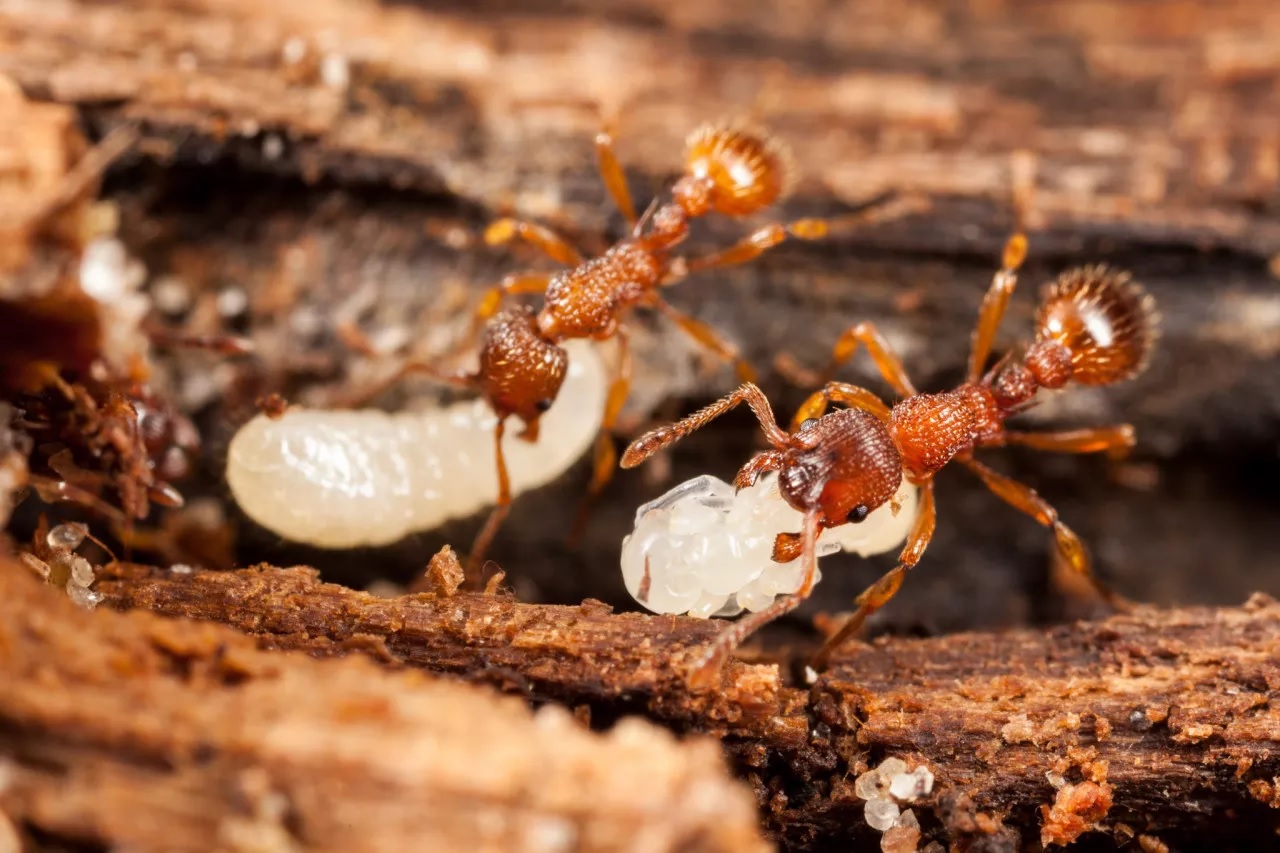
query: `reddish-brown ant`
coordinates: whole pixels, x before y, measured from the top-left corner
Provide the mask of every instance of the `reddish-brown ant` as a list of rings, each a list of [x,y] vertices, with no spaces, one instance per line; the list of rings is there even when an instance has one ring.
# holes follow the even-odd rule
[[[622,457],[622,467],[631,468],[744,401],[751,407],[773,448],[756,454],[738,473],[735,485],[746,488],[764,471],[777,471],[782,496],[805,515],[802,532],[777,536],[773,558],[780,562],[804,558],[804,581],[798,590],[727,628],[697,663],[691,681],[707,687],[736,647],[760,627],[797,607],[812,591],[816,568],[815,543],[821,529],[860,521],[894,495],[904,477],[921,488],[920,511],[896,566],[857,597],[857,610],[825,644],[816,659],[819,664],[897,592],[907,571],[919,561],[935,529],[933,476],[953,458],[978,476],[999,497],[1053,530],[1057,547],[1066,562],[1114,604],[1124,603],[1094,577],[1086,550],[1077,535],[1060,520],[1056,511],[1033,490],[975,461],[975,449],[1013,444],[1060,452],[1125,454],[1135,441],[1129,425],[1035,434],[1006,430],[1005,419],[1029,408],[1039,388],[1058,389],[1070,383],[1106,385],[1132,377],[1144,368],[1158,329],[1152,301],[1126,274],[1098,266],[1070,270],[1046,288],[1036,319],[1036,337],[1019,357],[1006,357],[986,374],[982,372],[1026,252],[1026,238],[1019,232],[1006,245],[1002,264],[984,300],[974,337],[967,380],[954,390],[933,394],[918,393],[898,358],[870,322],[852,326],[837,342],[830,371],[852,356],[859,344],[866,346],[879,371],[902,398],[891,408],[870,390],[830,380],[801,405],[788,432],[778,426],[766,398],[755,385],[747,382],[728,396],[677,423],[654,430],[633,442]],[[831,402],[849,407],[825,413]]]
[[[637,306],[656,308],[700,344],[734,363],[741,380],[748,381],[755,375],[733,346],[702,322],[679,311],[660,296],[660,289],[698,271],[749,261],[790,237],[809,240],[824,237],[831,222],[811,218],[765,226],[725,250],[693,259],[674,256],[672,251],[687,238],[691,220],[713,213],[734,218],[752,215],[774,205],[786,192],[792,176],[791,158],[787,149],[764,134],[744,126],[706,124],[687,139],[683,173],[671,189],[669,200],[638,218],[608,129],[600,131],[595,140],[599,171],[610,196],[630,227],[630,233],[597,258],[584,259],[564,238],[537,224],[510,218],[498,219],[487,228],[484,240],[492,246],[521,238],[568,268],[559,272],[513,274],[486,294],[476,314],[486,325],[477,373],[443,374],[421,363],[406,364],[399,373],[424,372],[446,382],[479,390],[498,416],[494,440],[500,487],[497,504],[473,544],[469,566],[477,567],[509,509],[511,496],[501,444],[506,418],[516,416],[525,424],[520,437],[535,442],[540,415],[556,400],[569,360],[561,344],[569,339],[618,340],[619,351],[595,451],[589,502],[611,479],[617,458],[610,434],[628,394],[631,369],[625,318]],[[543,306],[536,313],[526,308],[498,311],[504,297],[515,294],[544,294]],[[915,203],[872,207],[841,221],[868,221],[902,213]]]

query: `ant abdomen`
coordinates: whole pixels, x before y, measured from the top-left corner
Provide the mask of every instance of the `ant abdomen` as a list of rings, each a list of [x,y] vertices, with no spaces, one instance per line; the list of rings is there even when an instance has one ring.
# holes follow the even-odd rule
[[[1071,381],[1087,385],[1106,385],[1134,377],[1145,368],[1158,334],[1158,316],[1152,299],[1127,273],[1099,265],[1070,270],[1046,287],[1036,319],[1037,341],[1029,356],[1039,355],[1043,364],[1027,363],[1034,373],[1050,375],[1067,373]],[[1043,345],[1055,341],[1069,353],[1069,370],[1065,363],[1055,364],[1053,349]],[[1047,387],[1054,387],[1054,382],[1041,382]]]
[[[743,126],[703,124],[688,137],[685,157],[686,177],[676,188],[677,201],[692,215],[701,215],[699,208],[709,208],[724,216],[747,216],[772,206],[786,194],[793,179],[794,167],[790,148],[766,134]]]

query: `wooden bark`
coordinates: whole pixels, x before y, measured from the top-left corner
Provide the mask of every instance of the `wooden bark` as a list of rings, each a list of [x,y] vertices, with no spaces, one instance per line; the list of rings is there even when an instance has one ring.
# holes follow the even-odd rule
[[[560,708],[531,713],[516,700],[414,673],[391,673],[358,659],[316,662],[300,654],[258,651],[250,638],[221,626],[178,621],[144,613],[82,612],[54,587],[44,587],[20,564],[4,557],[0,571],[0,847],[4,849],[6,822],[43,843],[144,851],[465,850],[514,851],[595,850],[763,851],[769,848],[759,835],[749,794],[726,776],[712,743],[678,743],[669,734],[641,721],[630,720],[604,735],[592,734]]]
[[[677,730],[715,734],[756,790],[768,826],[789,849],[836,850],[873,838],[853,790],[854,776],[894,755],[930,767],[937,780],[933,793],[914,807],[928,835],[978,849],[1019,849],[1042,838],[1063,843],[1079,837],[1102,848],[1143,835],[1177,845],[1247,843],[1277,829],[1275,777],[1280,774],[1280,718],[1272,704],[1280,682],[1280,604],[1262,595],[1235,609],[1142,609],[1131,615],[1051,629],[918,640],[896,639],[852,647],[809,686],[797,686],[773,664],[732,663],[717,691],[694,695],[685,688],[678,669],[719,628],[716,622],[612,613],[599,603],[562,607],[521,604],[504,595],[434,593],[387,599],[319,582],[311,570],[260,568],[235,572],[182,575],[139,567],[118,567],[99,587],[114,605],[227,623],[252,634],[264,648],[302,649],[316,656],[363,654],[393,668],[419,668],[491,683],[518,695],[586,709],[598,725],[636,711]],[[1099,797],[1112,803],[1093,815]]]

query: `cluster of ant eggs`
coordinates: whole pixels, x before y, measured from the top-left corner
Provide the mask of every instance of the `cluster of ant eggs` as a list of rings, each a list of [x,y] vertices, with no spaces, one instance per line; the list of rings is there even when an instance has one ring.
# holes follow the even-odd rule
[[[50,585],[63,588],[72,602],[86,609],[93,609],[105,597],[91,588],[96,579],[93,567],[86,558],[79,556],[74,552],[87,536],[87,529],[83,524],[65,523],[53,527],[46,535],[46,543],[51,553],[48,562],[28,552],[24,552],[21,556],[26,564]]]
[[[777,596],[796,592],[802,580],[802,559],[780,564],[771,559],[776,534],[800,530],[804,516],[785,502],[779,493],[775,474],[766,473],[753,485],[739,491],[716,477],[705,475],[684,482],[638,510],[633,531],[622,541],[621,566],[626,588],[639,603],[655,613],[731,617],[745,610],[759,611],[768,607]],[[892,550],[904,541],[917,513],[918,488],[904,481],[894,499],[870,514],[863,522],[824,530],[817,541],[817,555],[823,556],[843,550],[867,556]]]
[[[466,517],[492,504],[499,490],[492,452],[495,416],[483,399],[474,399],[428,410],[389,413],[374,409],[338,411],[291,408],[277,418],[262,413],[245,424],[232,439],[228,451],[226,480],[239,507],[256,523],[288,540],[331,549],[389,545],[412,533],[433,529],[449,520]],[[530,443],[508,429],[503,444],[513,495],[548,484],[563,473],[589,449],[600,427],[608,381],[603,360],[592,343],[571,340],[565,347],[570,356],[566,378],[554,405],[542,416],[538,441]]]
[[[916,801],[932,793],[934,781],[933,773],[923,765],[908,771],[906,762],[899,758],[889,757],[878,766],[860,775],[855,781],[855,795],[865,801],[864,816],[869,826],[882,833],[881,842],[882,853],[914,853],[917,849],[921,834],[919,821],[910,808],[903,810],[899,803]],[[940,845],[930,844],[924,850],[941,849]]]

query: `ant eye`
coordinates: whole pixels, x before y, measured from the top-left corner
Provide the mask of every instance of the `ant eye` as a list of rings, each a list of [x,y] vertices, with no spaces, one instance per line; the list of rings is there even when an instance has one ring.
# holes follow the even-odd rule
[[[534,402],[534,407],[540,412],[545,412],[550,409],[554,401],[552,398],[544,398]]]
[[[810,417],[802,421],[799,427],[800,431],[805,431],[818,423],[818,419]]]
[[[870,512],[869,508],[865,505],[858,505],[849,511],[846,520],[851,523],[858,523],[864,521]]]

